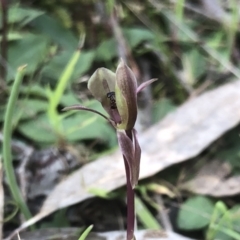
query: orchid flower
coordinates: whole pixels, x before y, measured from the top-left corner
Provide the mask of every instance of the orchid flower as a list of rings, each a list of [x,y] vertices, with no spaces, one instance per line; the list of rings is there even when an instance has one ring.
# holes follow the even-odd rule
[[[135,220],[134,211],[134,189],[138,181],[139,175],[141,150],[134,127],[137,116],[137,94],[145,87],[158,79],[153,79],[146,82],[137,87],[137,81],[131,69],[121,60],[115,73],[105,68],[101,68],[97,69],[88,81],[88,87],[94,98],[100,102],[110,117],[108,117],[97,111],[80,105],[75,105],[62,109],[65,110],[84,110],[93,112],[103,117],[111,123],[115,128],[117,133],[118,141],[124,159],[127,182],[127,203],[128,207],[127,228],[127,240],[134,240],[134,218]]]

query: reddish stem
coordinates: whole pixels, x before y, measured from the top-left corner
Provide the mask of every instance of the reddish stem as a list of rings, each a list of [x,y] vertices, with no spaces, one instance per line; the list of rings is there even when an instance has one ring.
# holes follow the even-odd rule
[[[135,212],[134,195],[134,190],[131,185],[130,178],[130,173],[129,166],[125,158],[124,156],[124,161],[126,174],[127,186],[127,240],[133,240],[134,238],[134,234],[135,216]]]

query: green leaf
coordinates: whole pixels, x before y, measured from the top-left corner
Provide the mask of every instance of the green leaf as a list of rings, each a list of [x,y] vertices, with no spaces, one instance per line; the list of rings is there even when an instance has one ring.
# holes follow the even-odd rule
[[[238,204],[228,210],[226,208],[225,215],[227,210],[228,211],[227,213],[229,217],[230,218],[222,218],[222,219],[218,217],[219,221],[215,223],[215,227],[217,228],[217,231],[214,237],[214,239],[223,239],[225,240],[240,239],[240,231],[239,227],[240,221],[240,205]]]
[[[180,208],[177,220],[178,226],[181,230],[190,230],[201,229],[205,227],[210,223],[210,219],[214,209],[214,205],[212,201],[209,198],[201,196],[197,196],[190,198],[182,204],[181,208]]]
[[[118,56],[117,47],[117,45],[115,39],[112,38],[107,40],[102,41],[100,45],[98,47],[96,53],[96,60],[99,61],[109,61]],[[108,50],[112,49],[111,50],[111,51]]]
[[[196,49],[192,49],[191,51],[184,54],[182,59],[184,75],[185,80],[188,84],[193,86],[199,78],[200,77],[206,72],[206,62],[204,56]]]
[[[63,70],[66,66],[68,64],[69,60],[72,56],[74,51],[70,51],[66,50],[56,56],[43,68],[42,73],[45,78],[48,78],[56,80],[59,79],[60,76]],[[79,59],[77,63],[76,64],[73,74],[71,78],[76,79],[89,70],[92,65],[92,63],[94,59],[94,55],[95,55],[93,51],[82,51]]]
[[[62,119],[63,132],[62,133],[66,140],[72,142],[89,139],[98,139],[103,141],[109,144],[109,146],[116,146],[116,137],[115,130],[103,119],[101,117],[89,112],[83,111],[79,111],[66,118]],[[46,114],[41,114],[34,119],[29,120],[20,122],[17,128],[19,132],[20,132],[27,137],[32,140],[39,143],[54,143],[58,140],[57,136],[52,128],[49,120]],[[84,105],[95,109],[103,112],[100,105],[97,101],[92,101]]]
[[[240,228],[239,230],[240,222],[240,205],[238,204],[236,205],[229,210],[230,215],[232,220],[233,228],[233,229],[239,233],[240,233]]]
[[[132,28],[128,29],[123,29],[123,33],[126,40],[130,47],[130,48],[134,48],[144,41],[152,41],[156,38],[155,37],[153,33],[147,29],[143,28]],[[111,38],[102,42],[101,42],[97,49],[96,54],[96,60],[99,61],[109,61],[118,56],[117,48],[117,44],[115,38]],[[108,50],[111,49],[111,51]]]
[[[15,111],[13,119],[15,120],[18,119],[23,120],[32,118],[36,117],[38,113],[42,112],[47,110],[48,104],[46,101],[35,99],[25,99],[27,100],[22,100],[18,101],[17,106],[16,104],[17,111]]]
[[[75,104],[79,104],[79,101],[76,96],[75,96],[73,92],[69,92],[65,94],[61,97],[61,105],[62,103],[64,107],[70,106]]]
[[[20,92],[21,90],[21,93],[29,96],[38,97],[42,98],[47,99],[46,89],[42,86],[39,84],[34,83],[34,84],[26,86],[22,86]]]
[[[19,23],[23,26],[30,22],[36,18],[44,14],[44,12],[42,11],[30,8],[23,8],[16,5],[12,5],[14,6],[10,6],[8,10],[8,24]],[[0,27],[2,27],[2,18],[0,18]],[[1,17],[1,13],[0,15]]]
[[[116,135],[115,131],[106,121],[106,120],[99,116],[90,112],[84,111],[75,111],[77,113],[68,118],[63,119],[63,127],[66,131],[66,136],[69,141],[75,141],[87,139],[96,139],[96,138],[109,143],[110,146],[116,146]],[[87,107],[92,108],[104,114],[107,114],[103,109],[98,101],[94,100],[82,104]]]
[[[8,31],[7,37],[8,41],[12,41],[22,39],[24,36],[25,35],[19,32],[14,31],[10,31],[9,33]],[[2,34],[0,37],[0,42],[2,39]]]
[[[223,226],[221,226],[219,230],[219,232],[218,230],[214,236],[214,239],[221,239],[228,240],[232,240],[232,237],[226,233],[226,231],[229,232],[227,231],[232,229],[229,229]]]
[[[50,44],[49,40],[47,38],[40,35],[27,34],[24,38],[15,42],[10,45],[9,44],[8,55],[9,59],[8,59],[10,67],[9,71],[11,74],[8,74],[8,80],[12,79],[11,73],[12,75],[12,69],[16,69],[20,66],[27,64],[26,73],[26,74],[30,74],[35,72],[36,71],[38,66],[45,60],[47,52],[48,52],[48,48]]]
[[[130,47],[133,48],[137,47],[139,44],[145,41],[153,41],[155,39],[155,35],[149,30],[144,28],[132,28],[128,29],[124,29],[123,32],[126,39]]]
[[[219,234],[217,234],[215,239],[219,239],[230,240],[234,239],[235,240],[240,240],[240,234],[237,232],[231,229],[227,228],[222,227],[224,228],[221,229],[222,235],[219,231]]]
[[[71,31],[63,27],[60,21],[58,21],[54,18],[47,15],[42,15],[31,22],[31,26],[44,35],[48,36],[50,39],[62,47],[62,48],[67,49],[73,51],[77,49],[78,43],[78,38],[75,37]],[[71,53],[70,57],[71,55],[72,57],[72,52]],[[68,59],[69,60],[70,56]]]
[[[158,122],[159,121],[170,112],[175,110],[176,108],[176,107],[170,99],[166,98],[162,98],[162,99],[154,103],[153,108],[152,118],[154,123]]]
[[[206,232],[206,239],[224,239],[228,240],[229,238],[227,234],[225,234],[223,230],[226,229],[231,229],[232,227],[231,220],[229,212],[225,203],[221,201],[217,201],[214,207],[214,210],[211,217],[210,223]]]
[[[15,110],[13,116],[13,121],[23,120],[30,119],[36,117],[38,113],[43,112],[47,110],[48,103],[46,101],[37,99],[26,99],[22,100],[18,100],[17,105],[16,103]],[[5,110],[5,106],[3,105],[4,106],[0,106],[0,121],[3,121],[4,117]]]
[[[115,140],[115,133],[113,129],[108,124],[105,120],[100,117],[88,112],[78,112],[72,116],[63,120],[62,125],[63,123],[63,127],[66,131],[66,136],[69,141],[74,141],[90,139],[96,139],[96,138],[106,142],[111,142]]]
[[[17,130],[22,134],[35,142],[42,143],[47,143],[49,144],[54,143],[57,141],[57,137],[52,128],[46,114],[40,114],[36,119],[32,119],[28,121],[20,122],[18,125]]]
[[[223,201],[218,201],[215,205],[214,211],[212,215],[210,224],[207,232],[206,233],[206,239],[223,239],[225,240],[238,239],[240,240],[239,228],[240,218],[240,207],[239,205],[235,205],[232,209],[228,210],[226,205]]]

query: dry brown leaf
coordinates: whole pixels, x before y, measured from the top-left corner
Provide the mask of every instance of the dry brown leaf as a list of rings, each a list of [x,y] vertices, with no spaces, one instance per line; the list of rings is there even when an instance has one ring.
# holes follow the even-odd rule
[[[140,175],[141,179],[151,176],[164,169],[172,165],[194,157],[206,148],[228,130],[232,128],[238,124],[240,120],[240,81],[235,81],[203,94],[200,96],[190,100],[184,104],[175,111],[164,118],[160,123],[156,124],[140,136],[140,144],[142,148],[141,170]],[[118,151],[113,154],[99,159],[86,165],[72,174],[57,185],[45,201],[40,212],[34,217],[22,225],[20,229],[25,228],[53,212],[57,210],[79,202],[93,196],[88,190],[92,188],[110,191],[119,187],[125,184],[125,174],[123,161],[120,152]]]
[[[236,176],[228,177],[231,172],[231,167],[229,163],[225,163],[218,161],[212,161],[202,167],[194,178],[184,183],[180,187],[181,189],[190,191],[197,194],[208,195],[216,197],[232,196],[240,193],[240,176]]]

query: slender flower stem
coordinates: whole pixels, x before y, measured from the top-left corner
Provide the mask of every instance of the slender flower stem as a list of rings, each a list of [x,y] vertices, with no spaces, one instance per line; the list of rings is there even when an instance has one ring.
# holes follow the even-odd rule
[[[130,172],[128,164],[124,156],[124,161],[126,174],[127,186],[127,240],[133,240],[134,238],[134,230],[135,220],[135,216],[134,195],[134,190],[131,185],[130,178]]]

